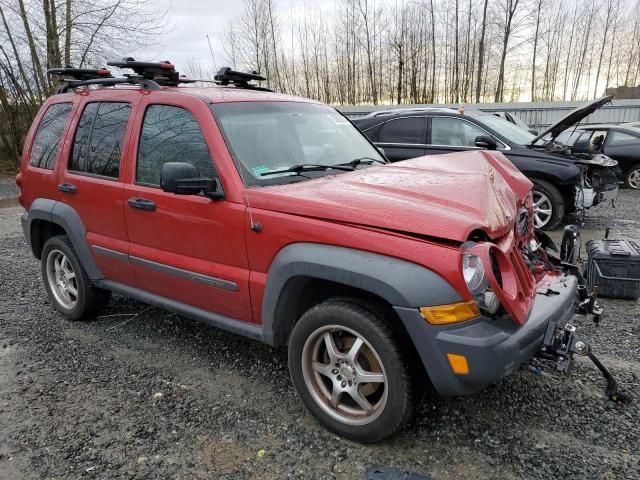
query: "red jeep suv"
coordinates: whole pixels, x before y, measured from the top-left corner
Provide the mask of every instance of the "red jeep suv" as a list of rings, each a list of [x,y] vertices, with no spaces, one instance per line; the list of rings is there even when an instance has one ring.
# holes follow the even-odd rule
[[[171,65],[128,62],[137,74],[117,79],[101,70],[86,74],[64,71],[74,78],[44,103],[27,137],[18,181],[24,234],[36,258],[41,260],[44,285],[55,308],[70,321],[95,316],[115,292],[275,346],[287,346],[292,381],[307,409],[331,430],[356,441],[373,442],[395,432],[413,416],[429,385],[442,395],[468,395],[505,378],[542,348],[545,334],[572,319],[578,280],[552,264],[532,229],[531,183],[498,152],[480,151],[428,157],[389,164],[379,150],[335,109],[314,101],[269,92],[250,83],[261,77],[224,70],[216,78],[219,84],[205,88],[182,86]]]

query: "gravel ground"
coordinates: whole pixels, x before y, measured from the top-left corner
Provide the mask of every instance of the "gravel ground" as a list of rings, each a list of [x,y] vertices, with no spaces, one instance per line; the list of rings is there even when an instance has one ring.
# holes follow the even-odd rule
[[[577,322],[603,360],[638,401],[630,406],[617,405],[604,399],[604,381],[589,362],[579,358],[569,375],[562,375],[540,362],[536,368],[524,367],[512,377],[472,397],[428,400],[413,424],[391,439],[373,446],[361,446],[328,433],[304,411],[288,378],[285,352],[193,322],[115,295],[103,317],[86,323],[67,322],[57,315],[44,293],[39,266],[26,247],[17,222],[20,208],[0,208],[0,479],[31,478],[219,478],[224,479],[329,478],[362,479],[365,468],[372,463],[387,464],[442,479],[515,478],[640,478],[640,306],[637,302],[602,300],[610,314],[598,329],[581,318]],[[613,219],[607,217],[608,210],[593,210],[585,226],[584,237],[600,237],[608,221],[615,235],[639,236],[640,192],[622,191]],[[0,196],[13,190],[0,182]]]

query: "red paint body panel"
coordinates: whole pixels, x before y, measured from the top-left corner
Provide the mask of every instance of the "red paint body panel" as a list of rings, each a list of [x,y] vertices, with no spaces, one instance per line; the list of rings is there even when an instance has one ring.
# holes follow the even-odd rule
[[[506,172],[513,167],[503,155],[493,152],[477,151],[419,158],[294,184],[249,190],[248,194],[253,207],[340,222],[363,225],[464,242],[474,230],[483,230],[492,238],[501,237],[512,229],[518,203],[531,188],[531,182],[519,172],[509,180],[521,193],[520,197],[498,172],[497,167]]]
[[[181,196],[165,192],[158,188],[135,184],[135,153],[127,167],[124,191],[125,215],[130,244],[129,255],[142,259],[232,282],[238,285],[237,291],[230,291],[137,265],[133,267],[141,287],[152,293],[247,322],[252,321],[249,287],[249,274],[244,227],[245,205],[233,200],[240,200],[238,176],[208,107],[200,98],[164,92],[151,92],[144,97],[136,114],[133,130],[138,133],[130,150],[137,153],[140,133],[146,107],[151,104],[171,105],[185,108],[191,112],[198,122],[228,197],[223,201],[214,202],[203,196]],[[127,205],[127,200],[134,197],[143,198],[154,202],[157,208],[153,212],[134,209]]]

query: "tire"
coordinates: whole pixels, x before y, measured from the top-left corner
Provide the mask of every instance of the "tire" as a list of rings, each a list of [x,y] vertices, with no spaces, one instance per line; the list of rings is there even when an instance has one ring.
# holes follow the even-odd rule
[[[311,414],[330,430],[348,439],[364,443],[376,442],[395,433],[413,417],[422,398],[420,391],[414,382],[410,367],[403,357],[394,333],[381,316],[363,306],[351,301],[342,299],[330,299],[306,312],[296,324],[290,337],[288,351],[289,367],[293,383],[302,401]],[[357,342],[359,346],[355,355],[349,355]],[[334,352],[330,354],[328,336],[332,341]]]
[[[535,227],[547,231],[552,230],[559,226],[564,217],[565,211],[565,202],[563,197],[559,190],[553,185],[547,181],[535,179],[533,180],[534,220]]]
[[[44,245],[41,258],[42,273],[44,284],[50,299],[56,309],[68,320],[76,321],[94,317],[108,304],[110,297],[110,291],[104,290],[97,287],[92,283],[79,261],[67,235],[51,237]]]
[[[625,177],[625,187],[633,189],[640,189],[640,163],[634,165],[626,172]]]

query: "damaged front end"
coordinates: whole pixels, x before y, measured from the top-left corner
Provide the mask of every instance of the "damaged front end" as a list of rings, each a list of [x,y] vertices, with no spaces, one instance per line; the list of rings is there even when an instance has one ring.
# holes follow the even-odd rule
[[[532,200],[531,193],[520,203],[513,231],[502,237],[489,242],[474,237],[462,245],[463,273],[475,264],[491,266],[483,271],[483,288],[474,288],[473,275],[465,273],[469,288],[483,316],[492,320],[494,326],[500,325],[505,332],[511,329],[505,322],[505,317],[522,338],[518,338],[519,350],[529,352],[528,358],[535,357],[553,361],[561,372],[567,372],[575,355],[584,355],[591,359],[607,379],[607,397],[614,401],[627,402],[631,399],[621,391],[610,373],[595,355],[586,340],[579,335],[573,323],[574,315],[592,316],[597,325],[603,315],[603,309],[597,298],[597,288],[590,289],[576,263],[581,245],[578,226],[568,226],[560,249],[542,230],[534,230]],[[525,345],[531,341],[531,349]]]
[[[587,159],[575,159],[576,164],[580,169],[580,180],[575,186],[575,209],[578,214],[584,214],[585,210],[602,203],[610,202],[613,207],[618,194],[618,181],[614,170],[617,165],[616,161],[604,155],[599,154],[591,156]]]

